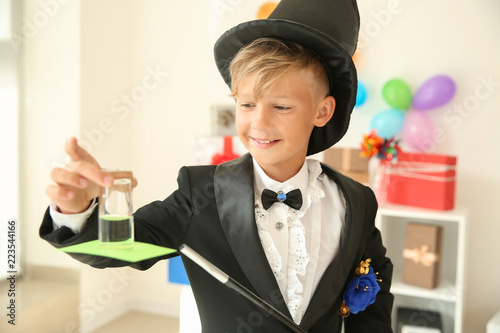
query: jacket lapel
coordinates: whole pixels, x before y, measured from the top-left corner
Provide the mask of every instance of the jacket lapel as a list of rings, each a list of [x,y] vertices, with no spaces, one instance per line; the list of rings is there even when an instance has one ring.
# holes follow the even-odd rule
[[[307,329],[311,327],[325,312],[329,310],[343,293],[354,265],[357,252],[359,249],[360,233],[354,232],[362,220],[362,209],[357,209],[353,200],[354,189],[346,182],[344,177],[334,170],[322,164],[324,172],[336,182],[343,194],[346,201],[346,206],[345,225],[339,253],[334,259],[325,272],[319,283],[301,322],[301,326]]]
[[[222,227],[229,244],[240,266],[254,289],[260,297],[274,306],[285,315],[291,317],[287,307],[284,301],[261,244],[255,221],[254,201],[253,164],[251,155],[247,154],[238,159],[218,165],[215,172],[214,184],[217,206]]]

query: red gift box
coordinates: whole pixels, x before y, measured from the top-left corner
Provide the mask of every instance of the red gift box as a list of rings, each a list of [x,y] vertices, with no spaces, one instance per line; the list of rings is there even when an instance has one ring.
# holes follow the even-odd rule
[[[384,175],[386,202],[397,204],[440,210],[448,210],[453,209],[454,205],[455,191],[455,177],[456,157],[443,155],[416,153],[407,153],[399,152],[397,163],[385,162],[385,168]]]

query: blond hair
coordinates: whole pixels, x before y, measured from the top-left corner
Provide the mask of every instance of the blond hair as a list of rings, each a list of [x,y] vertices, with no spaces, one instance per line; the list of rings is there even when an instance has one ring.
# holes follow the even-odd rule
[[[310,51],[302,46],[292,42],[284,41],[272,38],[259,38],[250,43],[242,48],[232,60],[229,69],[231,77],[231,96],[236,97],[238,90],[238,83],[245,77],[250,74],[257,73],[257,80],[254,89],[254,95],[258,97],[271,86],[278,81],[285,75],[303,70],[311,70],[315,78],[316,88],[325,98],[329,92],[329,80],[325,69],[318,58]]]

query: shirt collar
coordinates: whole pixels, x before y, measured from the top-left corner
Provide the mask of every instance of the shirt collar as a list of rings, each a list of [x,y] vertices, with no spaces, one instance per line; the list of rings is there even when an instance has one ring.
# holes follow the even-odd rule
[[[309,172],[307,162],[305,159],[304,163],[298,173],[288,180],[282,183],[274,180],[269,177],[260,166],[255,159],[253,159],[254,173],[254,184],[255,192],[258,196],[266,188],[276,192],[281,191],[286,193],[294,189],[300,189],[302,193],[306,193],[307,188],[308,184]]]

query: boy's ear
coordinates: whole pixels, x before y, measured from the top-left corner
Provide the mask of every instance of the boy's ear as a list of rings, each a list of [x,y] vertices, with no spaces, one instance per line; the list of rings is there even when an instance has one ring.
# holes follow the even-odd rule
[[[333,115],[335,110],[336,102],[335,98],[332,96],[326,96],[318,105],[319,109],[315,120],[314,125],[318,127],[322,127],[326,125]]]

